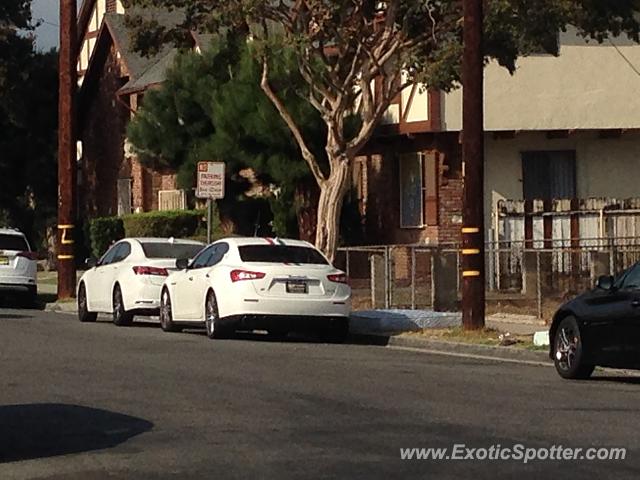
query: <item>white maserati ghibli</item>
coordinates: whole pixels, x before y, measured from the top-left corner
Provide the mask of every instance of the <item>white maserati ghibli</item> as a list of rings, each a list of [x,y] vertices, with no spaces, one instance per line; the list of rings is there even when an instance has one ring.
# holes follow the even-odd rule
[[[176,270],[176,258],[192,258],[204,247],[204,243],[188,240],[181,240],[170,238],[128,238],[117,242],[98,260],[88,258],[86,262],[88,269],[79,280],[77,291],[78,315],[81,322],[95,321],[98,313],[113,313],[113,323],[119,326],[129,325],[135,315],[158,315],[160,294],[163,282],[171,270]]]
[[[160,314],[161,327],[166,331],[177,331],[188,325],[205,325],[209,338],[222,338],[238,330],[266,330],[272,335],[283,337],[291,331],[321,331],[332,341],[341,341],[348,335],[351,292],[346,274],[337,269],[310,243],[297,240],[262,238],[226,238],[215,242],[204,249],[190,262],[177,260],[179,270],[169,275],[162,288]]]

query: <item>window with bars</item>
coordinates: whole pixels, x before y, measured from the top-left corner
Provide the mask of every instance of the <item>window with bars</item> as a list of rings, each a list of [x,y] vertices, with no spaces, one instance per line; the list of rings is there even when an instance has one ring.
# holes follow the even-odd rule
[[[540,199],[544,200],[576,198],[576,156],[574,150],[564,150],[562,151],[526,151],[521,153],[523,180],[523,199],[528,200]]]

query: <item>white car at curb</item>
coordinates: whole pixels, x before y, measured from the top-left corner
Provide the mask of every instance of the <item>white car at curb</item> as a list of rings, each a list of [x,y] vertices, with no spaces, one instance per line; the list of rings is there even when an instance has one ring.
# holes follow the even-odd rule
[[[35,303],[37,292],[37,254],[33,252],[25,235],[21,232],[14,229],[0,228],[0,291],[21,294],[25,301],[30,304]]]
[[[237,330],[266,330],[271,334],[282,336],[293,330],[312,330],[325,332],[336,342],[347,336],[351,301],[351,291],[345,273],[337,269],[310,243],[297,240],[249,237],[221,239],[205,248],[190,262],[178,260],[178,269],[165,280],[161,295],[160,321],[164,331],[176,331],[187,325],[204,325],[210,338],[224,337]]]
[[[128,238],[116,242],[98,261],[87,259],[88,270],[83,274],[78,283],[77,298],[79,320],[83,322],[95,321],[98,313],[112,313],[113,323],[119,326],[129,325],[135,315],[158,315],[161,286],[170,271],[176,269],[176,259],[181,258],[192,258],[205,246],[200,242],[168,238]]]

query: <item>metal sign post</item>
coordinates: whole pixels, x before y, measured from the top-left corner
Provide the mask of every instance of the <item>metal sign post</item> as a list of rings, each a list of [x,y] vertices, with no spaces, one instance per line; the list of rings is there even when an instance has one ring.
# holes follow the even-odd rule
[[[222,162],[199,162],[197,168],[197,180],[196,197],[207,200],[207,242],[211,244],[212,231],[211,227],[212,223],[212,217],[213,199],[224,199],[225,191],[225,164]]]

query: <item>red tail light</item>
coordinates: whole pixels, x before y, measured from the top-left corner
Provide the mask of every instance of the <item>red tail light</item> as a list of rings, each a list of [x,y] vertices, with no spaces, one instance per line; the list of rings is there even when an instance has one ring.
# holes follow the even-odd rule
[[[165,268],[146,266],[133,266],[133,270],[136,275],[147,275],[164,276],[168,276],[168,270]]]
[[[254,280],[261,279],[265,277],[265,273],[242,270],[232,270],[230,273],[230,277],[232,282],[247,280]]]
[[[38,256],[36,252],[23,251],[16,254],[17,257],[21,257],[25,258],[29,260],[38,260]]]
[[[336,283],[348,284],[348,279],[347,275],[343,273],[338,273],[340,274],[332,274],[327,276],[328,280],[329,280]]]

